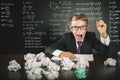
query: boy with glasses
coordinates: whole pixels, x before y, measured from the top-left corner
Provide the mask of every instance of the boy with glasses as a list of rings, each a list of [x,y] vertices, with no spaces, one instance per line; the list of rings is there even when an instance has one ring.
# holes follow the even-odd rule
[[[61,39],[49,46],[45,49],[45,53],[49,53],[55,56],[58,56],[62,58],[63,57],[69,57],[70,59],[74,59],[76,58],[74,54],[78,53],[79,54],[88,54],[92,53],[92,50],[95,49],[95,50],[100,52],[102,55],[102,53],[104,54],[108,53],[109,49],[109,46],[110,40],[109,36],[106,31],[107,31],[107,26],[104,22],[103,20],[96,21],[96,23],[97,29],[100,35],[101,41],[97,39],[94,32],[88,32],[87,29],[89,28],[88,23],[88,19],[86,15],[81,13],[77,13],[73,14],[70,18],[70,21],[69,28],[71,32],[65,33]]]

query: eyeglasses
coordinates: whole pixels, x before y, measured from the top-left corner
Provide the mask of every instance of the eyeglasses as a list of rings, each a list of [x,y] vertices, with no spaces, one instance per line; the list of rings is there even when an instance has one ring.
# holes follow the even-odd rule
[[[74,31],[76,31],[80,29],[81,30],[86,30],[88,28],[85,26],[71,26]]]

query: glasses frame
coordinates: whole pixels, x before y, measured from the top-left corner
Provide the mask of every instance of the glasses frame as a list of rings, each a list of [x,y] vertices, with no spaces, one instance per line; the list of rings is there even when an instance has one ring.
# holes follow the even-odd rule
[[[71,26],[72,30],[77,31],[80,29],[81,30],[86,30],[88,28],[85,26]]]

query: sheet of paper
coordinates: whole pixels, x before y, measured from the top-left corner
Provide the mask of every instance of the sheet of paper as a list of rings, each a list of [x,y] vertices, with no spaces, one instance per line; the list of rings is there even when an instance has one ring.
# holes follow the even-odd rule
[[[75,61],[79,58],[83,57],[85,60],[89,61],[93,61],[94,60],[93,55],[94,54],[76,54],[75,53],[76,59],[73,60]],[[59,57],[54,56],[50,59],[53,60],[63,60]]]
[[[82,57],[86,60],[89,61],[93,61],[94,60],[93,55],[94,54],[75,54],[76,58],[77,59]]]

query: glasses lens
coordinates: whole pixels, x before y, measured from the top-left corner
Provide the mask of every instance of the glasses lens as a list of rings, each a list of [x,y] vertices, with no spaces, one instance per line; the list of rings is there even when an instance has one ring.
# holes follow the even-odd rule
[[[86,28],[86,26],[72,26],[72,29],[75,30],[80,30],[78,29],[82,30],[85,30]]]
[[[85,26],[81,26],[80,28],[81,30],[85,30],[87,28]]]

